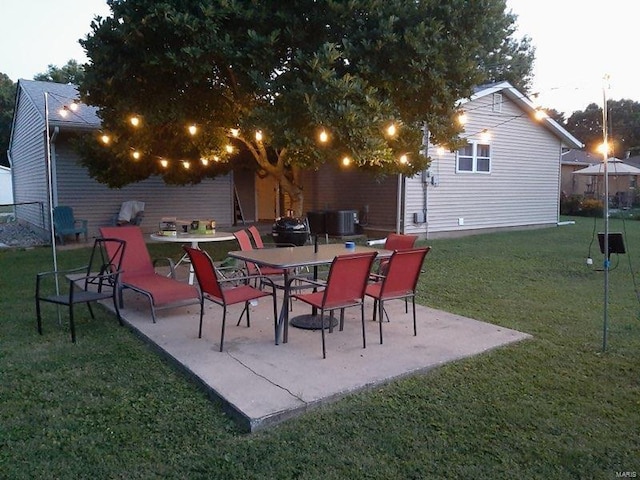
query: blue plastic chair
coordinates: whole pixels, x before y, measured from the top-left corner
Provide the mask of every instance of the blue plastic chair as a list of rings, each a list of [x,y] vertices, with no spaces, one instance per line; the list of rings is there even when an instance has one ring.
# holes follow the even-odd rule
[[[60,244],[64,245],[64,237],[68,235],[75,235],[77,240],[79,240],[79,235],[82,233],[86,242],[88,238],[88,221],[81,219],[75,219],[73,209],[68,206],[58,206],[54,208],[53,215],[54,229],[56,237],[58,237]]]

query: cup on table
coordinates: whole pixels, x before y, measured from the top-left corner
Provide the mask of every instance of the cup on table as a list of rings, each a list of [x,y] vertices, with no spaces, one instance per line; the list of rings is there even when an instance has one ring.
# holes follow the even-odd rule
[[[348,242],[345,242],[345,248],[348,250],[355,250],[355,242],[350,241],[346,241]]]

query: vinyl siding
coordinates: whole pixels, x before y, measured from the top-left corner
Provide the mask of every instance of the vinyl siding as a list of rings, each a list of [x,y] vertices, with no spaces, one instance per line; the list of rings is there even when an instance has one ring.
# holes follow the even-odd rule
[[[49,211],[48,203],[47,174],[45,155],[45,143],[44,120],[31,100],[22,94],[17,103],[11,140],[10,155],[14,184],[14,203],[31,202],[42,202],[41,205],[25,205],[16,207],[16,214],[18,219],[25,221],[45,230],[49,229],[49,216],[42,213]]]
[[[486,128],[491,131],[491,172],[487,174],[481,173],[456,173],[456,154],[448,152],[440,157],[432,152],[431,174],[437,176],[440,184],[427,186],[427,225],[414,225],[411,218],[405,218],[405,232],[410,233],[424,233],[428,226],[428,236],[444,232],[460,232],[495,228],[518,227],[555,224],[558,218],[558,209],[561,141],[526,115],[505,96],[501,113],[493,112],[491,96],[486,96],[464,105],[470,119],[464,129],[469,139],[479,140],[479,133]],[[407,180],[407,213],[422,209],[424,203],[418,192],[422,191],[421,177]],[[464,219],[463,226],[458,223],[460,218]]]
[[[56,204],[72,206],[75,217],[88,220],[89,236],[98,236],[98,227],[112,224],[114,217],[119,211],[122,202],[129,200],[145,201],[145,215],[141,227],[147,234],[157,230],[162,217],[175,217],[186,220],[199,219],[215,219],[220,227],[232,225],[232,186],[231,175],[203,180],[200,184],[184,186],[165,185],[161,177],[153,177],[137,183],[128,185],[120,189],[111,189],[91,178],[85,169],[77,163],[77,156],[65,143],[56,145],[55,165],[57,186]]]

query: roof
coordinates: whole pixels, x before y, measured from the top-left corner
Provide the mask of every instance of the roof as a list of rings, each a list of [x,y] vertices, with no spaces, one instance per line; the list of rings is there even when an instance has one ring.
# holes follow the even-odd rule
[[[78,91],[75,85],[20,79],[18,83],[18,102],[21,94],[26,95],[44,120],[45,116],[45,91],[47,94],[50,126],[58,127],[62,130],[94,130],[100,128],[101,122],[97,114],[97,109],[80,102]],[[66,109],[67,113],[66,118],[60,114],[60,110],[74,103],[78,105],[78,109],[74,111]]]
[[[592,153],[582,150],[572,149],[562,153],[561,162],[563,165],[567,165],[588,166],[602,161],[602,157],[594,155]]]
[[[538,109],[533,102],[508,82],[505,81],[481,86],[477,88],[474,94],[468,99],[461,100],[459,105],[496,93],[500,93],[507,96],[511,100],[521,109],[525,112],[533,115]],[[546,128],[558,138],[567,146],[571,148],[582,148],[583,144],[563,127],[553,119],[548,116],[539,121]]]

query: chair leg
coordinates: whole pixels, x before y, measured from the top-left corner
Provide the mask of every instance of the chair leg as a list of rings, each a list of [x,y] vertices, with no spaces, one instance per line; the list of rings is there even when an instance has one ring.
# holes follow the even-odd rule
[[[124,325],[120,311],[117,300],[115,287],[114,286],[113,296],[113,300],[114,306],[117,316],[118,322],[119,320],[119,325],[122,326]]]
[[[413,315],[413,322],[414,332],[414,336],[417,336],[417,331],[416,316],[415,297],[416,296],[412,296],[411,299],[412,299]]]
[[[226,305],[224,305],[223,308],[223,315],[221,331],[220,350],[221,353],[223,350],[223,346],[225,330],[226,314]]]
[[[321,323],[321,331],[322,345],[323,359],[326,358],[325,334],[324,321],[324,309],[321,309],[320,313]],[[330,321],[330,326],[331,324],[331,319]]]
[[[278,315],[277,311],[276,294],[275,289],[274,287],[272,297],[273,303],[274,325],[274,333],[275,343],[277,346],[278,342]]]
[[[340,323],[339,330],[342,331],[343,331],[344,321],[344,313],[345,309],[343,307],[340,312]]]
[[[95,320],[95,318],[93,310],[90,302],[87,302],[87,305],[91,318]]]
[[[364,303],[364,301],[361,305],[361,318],[362,330],[363,344],[363,348],[366,348],[366,342],[365,323]]]
[[[73,304],[69,304],[69,316],[70,322],[71,338],[73,343],[76,343],[76,338],[75,325],[73,311]]]
[[[378,300],[374,298],[373,311],[373,321],[375,322],[377,319],[378,301]]]
[[[249,302],[245,302],[245,305],[243,311],[242,311],[237,323],[236,326],[239,326],[246,311],[247,315],[247,327],[250,327],[249,307]]]
[[[383,339],[382,326],[383,322],[384,302],[380,299],[378,303],[379,309],[379,328],[380,344],[383,344]]]
[[[202,298],[200,304],[200,312],[199,327],[199,331],[198,338],[202,338],[203,315],[204,303],[204,298]]]
[[[39,298],[37,298],[36,303],[37,324],[37,329],[39,334],[42,335],[43,333],[42,329],[41,310],[40,302]]]

